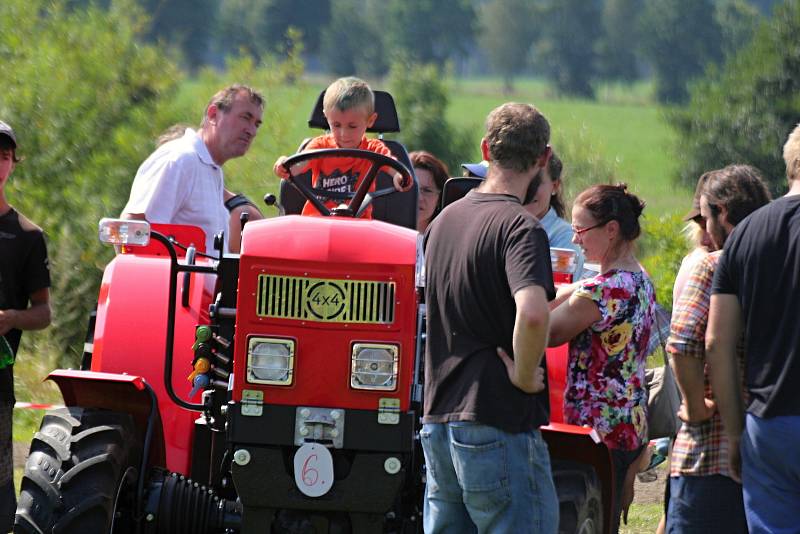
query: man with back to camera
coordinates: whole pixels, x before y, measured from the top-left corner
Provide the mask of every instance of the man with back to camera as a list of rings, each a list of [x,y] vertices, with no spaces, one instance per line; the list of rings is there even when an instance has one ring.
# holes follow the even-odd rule
[[[800,124],[790,135],[783,150],[790,192],[753,213],[733,230],[727,240],[714,277],[706,341],[706,351],[716,403],[729,440],[729,461],[732,476],[742,481],[746,519],[750,533],[799,533],[797,511],[800,507],[800,463],[796,459],[800,445],[800,338],[800,203]],[[736,347],[743,332],[745,348],[744,380],[749,400],[744,404],[740,385],[741,380],[736,361]]]
[[[262,95],[250,87],[234,83],[214,95],[207,106],[200,129],[196,131],[188,127],[182,136],[159,146],[140,167],[133,182],[129,200],[123,211],[122,218],[146,220],[153,223],[184,224],[199,226],[205,233],[207,254],[212,252],[215,233],[232,228],[227,242],[229,250],[238,253],[240,241],[236,226],[243,196],[229,193],[225,188],[222,167],[228,160],[243,156],[248,150],[262,122],[264,99]],[[245,198],[245,204],[249,203],[251,218],[260,218],[260,212]]]
[[[546,345],[549,319],[548,300],[555,296],[547,236],[535,218],[525,211],[521,203],[535,175],[548,163],[550,127],[545,117],[532,105],[509,103],[494,109],[487,118],[486,135],[481,143],[482,155],[490,163],[486,179],[479,187],[445,209],[430,225],[425,237],[427,326],[423,428],[420,434],[428,470],[423,524],[427,533],[448,532],[555,532],[558,524],[558,503],[550,469],[549,452],[538,428],[549,421],[549,406],[541,361]]]

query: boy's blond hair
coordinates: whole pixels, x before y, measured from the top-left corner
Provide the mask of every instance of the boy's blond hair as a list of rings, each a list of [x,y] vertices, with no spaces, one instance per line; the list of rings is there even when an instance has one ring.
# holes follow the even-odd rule
[[[800,178],[800,124],[798,124],[790,134],[783,148],[783,156],[786,167],[786,173],[788,180],[792,181]]]
[[[365,81],[355,77],[346,77],[337,79],[326,90],[323,101],[323,110],[327,111],[335,108],[341,111],[346,111],[350,109],[363,107],[369,116],[374,112],[375,102],[374,94],[369,86]]]

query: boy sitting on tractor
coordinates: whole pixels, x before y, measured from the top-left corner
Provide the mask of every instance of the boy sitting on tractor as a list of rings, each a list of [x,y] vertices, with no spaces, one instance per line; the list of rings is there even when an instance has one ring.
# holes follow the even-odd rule
[[[377,118],[374,102],[374,95],[368,84],[362,80],[354,77],[346,77],[334,81],[326,90],[323,103],[323,110],[329,126],[330,133],[313,138],[303,149],[303,151],[334,148],[366,150],[393,157],[389,149],[381,140],[367,138],[365,134],[368,128],[372,126]],[[310,170],[312,174],[312,183],[314,188],[332,193],[332,195],[323,199],[325,206],[331,209],[336,207],[348,194],[352,195],[358,188],[371,165],[368,160],[350,157],[323,158],[299,164],[291,169],[284,167],[287,156],[280,156],[276,162],[273,171],[282,179],[288,179],[290,174],[296,175]],[[411,183],[404,184],[399,173],[393,172],[393,183],[396,191],[406,191],[411,187]],[[303,208],[302,215],[317,215],[317,211],[308,201]],[[371,206],[365,212],[365,218],[371,218]],[[374,182],[369,191],[375,191]]]

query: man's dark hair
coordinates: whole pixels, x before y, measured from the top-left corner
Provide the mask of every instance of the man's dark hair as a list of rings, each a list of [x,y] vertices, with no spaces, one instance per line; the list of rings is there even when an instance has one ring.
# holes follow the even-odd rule
[[[537,160],[545,153],[550,137],[550,127],[546,118],[533,105],[518,103],[506,103],[494,109],[487,118],[486,125],[486,138],[492,163],[518,172],[526,171],[536,164]]]
[[[11,138],[5,135],[0,134],[0,152],[10,151],[12,155],[12,159],[14,163],[18,163],[22,160],[16,154],[16,148],[14,143]]]
[[[712,213],[717,214],[721,206],[725,206],[727,210],[727,222],[735,226],[751,213],[769,202],[771,197],[766,185],[758,169],[748,165],[730,165],[722,169],[709,173],[703,191]]]
[[[553,182],[560,180],[563,170],[563,164],[561,160],[553,150],[548,161],[548,174]],[[550,205],[561,219],[566,217],[566,208],[563,196],[563,183],[550,199]]]

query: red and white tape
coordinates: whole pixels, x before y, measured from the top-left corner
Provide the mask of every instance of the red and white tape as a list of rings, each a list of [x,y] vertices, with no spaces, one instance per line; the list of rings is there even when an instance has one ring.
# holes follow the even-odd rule
[[[63,408],[63,405],[55,404],[48,404],[25,402],[16,402],[14,406],[15,409],[30,409],[45,410]]]

